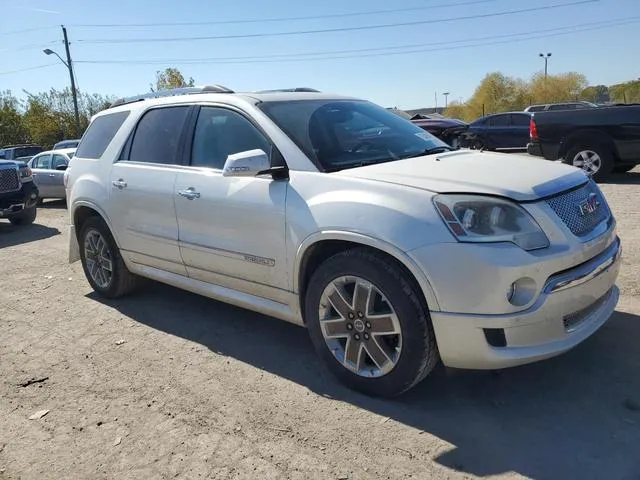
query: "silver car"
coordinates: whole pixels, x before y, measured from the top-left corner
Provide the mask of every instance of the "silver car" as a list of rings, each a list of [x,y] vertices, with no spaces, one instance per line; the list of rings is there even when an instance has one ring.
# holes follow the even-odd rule
[[[63,182],[64,172],[67,168],[71,159],[76,152],[76,148],[53,150],[43,152],[33,157],[28,163],[33,173],[33,177],[39,189],[41,200],[50,198],[55,199],[62,199],[66,198],[65,186]]]

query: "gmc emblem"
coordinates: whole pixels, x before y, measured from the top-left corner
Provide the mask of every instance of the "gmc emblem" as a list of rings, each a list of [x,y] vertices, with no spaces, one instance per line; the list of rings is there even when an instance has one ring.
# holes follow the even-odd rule
[[[591,192],[587,198],[587,199],[577,205],[581,216],[585,216],[589,214],[593,214],[600,206],[600,203],[596,194]]]

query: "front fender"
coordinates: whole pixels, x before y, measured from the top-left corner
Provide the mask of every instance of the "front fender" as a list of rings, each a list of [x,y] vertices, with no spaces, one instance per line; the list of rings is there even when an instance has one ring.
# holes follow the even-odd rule
[[[316,232],[308,236],[302,241],[297,250],[293,268],[293,289],[295,293],[299,293],[300,289],[300,271],[305,254],[310,247],[320,242],[330,240],[336,240],[345,241],[370,247],[384,252],[392,256],[409,270],[416,280],[422,290],[430,310],[435,311],[440,310],[434,291],[428,279],[413,259],[408,256],[405,252],[388,242],[360,233],[343,230],[326,230]]]

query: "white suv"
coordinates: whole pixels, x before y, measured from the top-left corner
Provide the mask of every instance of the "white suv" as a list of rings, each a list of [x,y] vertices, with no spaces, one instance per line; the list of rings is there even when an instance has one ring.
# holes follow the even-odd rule
[[[278,91],[236,94],[222,87],[202,87],[130,99],[93,117],[66,175],[71,228],[70,262],[80,259],[93,290],[107,297],[118,297],[131,291],[142,276],[308,327],[314,347],[333,372],[349,386],[372,395],[396,395],[412,387],[434,368],[440,358],[446,366],[473,369],[503,368],[548,358],[574,347],[601,327],[614,311],[620,293],[614,284],[619,270],[620,245],[613,216],[598,186],[575,167],[505,154],[453,149],[408,121],[370,102],[315,92]]]

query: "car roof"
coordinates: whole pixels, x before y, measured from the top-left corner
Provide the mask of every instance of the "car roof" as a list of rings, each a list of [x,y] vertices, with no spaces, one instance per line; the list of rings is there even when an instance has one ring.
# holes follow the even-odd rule
[[[143,94],[136,98],[136,96],[118,100],[113,107],[99,112],[96,116],[123,111],[145,110],[151,106],[200,103],[205,102],[219,103],[238,106],[247,105],[256,105],[260,103],[305,100],[362,100],[354,97],[321,92],[299,91],[290,91],[293,89],[284,89],[280,90],[252,92],[210,92],[206,91],[201,93],[196,92],[180,94],[174,94],[168,93],[162,96],[154,97],[149,94]],[[190,89],[178,89],[176,91],[182,91]]]
[[[54,149],[41,152],[33,156],[40,156],[44,154],[49,154],[54,153],[58,154],[61,153],[67,155],[74,153],[78,149],[76,148],[65,148],[61,149]]]

